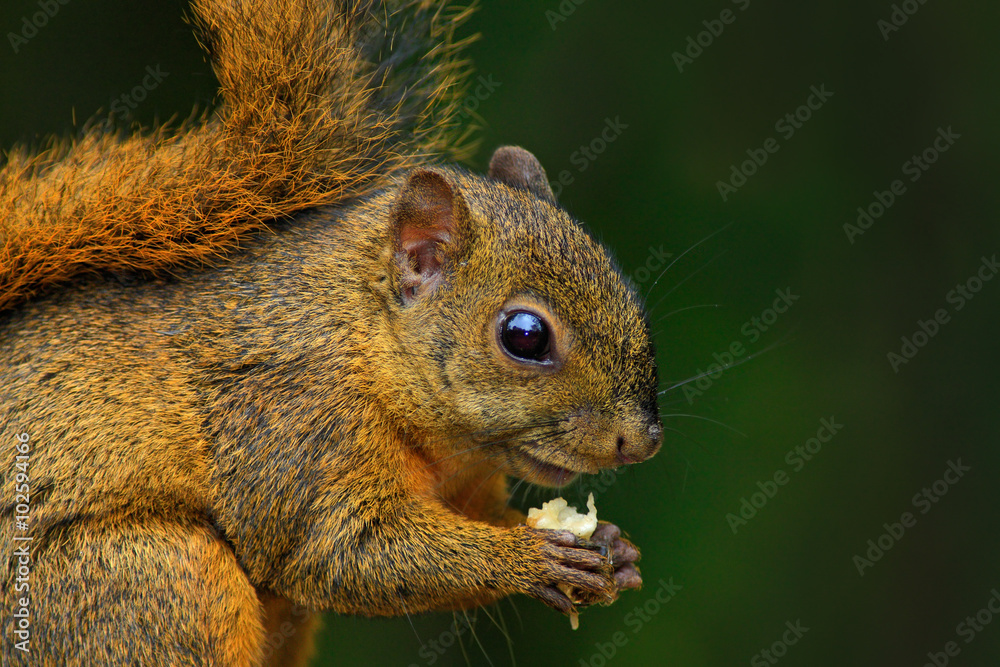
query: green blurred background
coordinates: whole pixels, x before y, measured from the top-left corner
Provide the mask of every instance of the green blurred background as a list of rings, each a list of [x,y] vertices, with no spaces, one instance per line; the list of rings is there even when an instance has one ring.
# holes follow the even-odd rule
[[[560,192],[561,202],[607,243],[653,304],[664,388],[704,371],[736,341],[758,356],[685,394],[682,387],[663,395],[667,443],[656,459],[609,478],[586,480],[564,494],[578,502],[596,488],[600,515],[623,526],[642,549],[646,587],[610,607],[587,610],[575,634],[563,617],[523,597],[480,612],[472,632],[450,635],[451,613],[400,619],[328,618],[317,664],[440,665],[739,665],[923,665],[955,641],[954,665],[1000,665],[1000,620],[985,612],[968,625],[1000,585],[997,424],[1000,280],[989,281],[960,309],[946,297],[1000,250],[998,227],[1000,4],[966,1],[899,4],[915,13],[886,39],[877,22],[891,20],[892,3],[635,2],[489,3],[464,31],[482,33],[469,55],[494,88],[476,109],[486,124],[481,148],[470,166],[482,170],[495,146],[515,142],[535,151],[554,181],[564,169],[574,180]],[[72,0],[15,53],[9,38],[38,7],[32,0],[5,0],[0,11],[0,148],[66,133],[141,81],[148,65],[168,74],[135,110],[132,119],[147,125],[213,102],[214,80],[181,14],[185,3]],[[942,307],[951,319],[895,373],[886,357]],[[843,228],[898,178],[906,192],[852,244]],[[780,147],[724,202],[717,185],[772,136]],[[861,577],[855,560],[908,510],[916,521]],[[960,138],[914,183],[902,166],[950,127]],[[780,470],[788,481],[734,534],[728,517]],[[815,436],[824,417],[844,425],[800,471],[785,454]],[[807,102],[812,85],[833,93],[790,137],[774,124]],[[913,500],[957,460],[969,468],[933,505]],[[678,261],[656,286],[641,268],[661,251],[676,256],[721,229]],[[701,31],[724,29],[679,71],[675,58]],[[621,131],[592,161],[578,151],[600,137],[609,118]],[[780,288],[799,298],[773,322],[767,312]],[[517,501],[535,505],[554,494],[535,489]],[[787,632],[786,621],[809,629],[799,638]],[[771,322],[757,339],[751,317]],[[669,603],[662,587],[659,580],[675,584]]]

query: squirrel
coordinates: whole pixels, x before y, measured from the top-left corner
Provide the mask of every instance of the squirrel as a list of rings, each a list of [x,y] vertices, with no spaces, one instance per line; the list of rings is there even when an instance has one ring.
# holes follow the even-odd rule
[[[522,593],[566,614],[641,586],[637,548],[605,521],[588,541],[564,531],[533,530],[510,504],[508,477],[557,488],[586,473],[648,460],[661,446],[655,356],[642,300],[603,247],[558,205],[539,160],[521,147],[499,147],[482,176],[453,165],[468,143],[457,116],[466,71],[455,29],[470,12],[427,0],[377,3],[346,0],[194,0],[193,21],[220,83],[220,108],[176,127],[125,136],[95,125],[71,142],[55,143],[39,155],[11,150],[0,173],[0,417],[8,453],[0,499],[3,665],[306,665],[321,611],[380,616],[469,608]],[[264,641],[277,628],[291,628],[289,641],[275,652]]]

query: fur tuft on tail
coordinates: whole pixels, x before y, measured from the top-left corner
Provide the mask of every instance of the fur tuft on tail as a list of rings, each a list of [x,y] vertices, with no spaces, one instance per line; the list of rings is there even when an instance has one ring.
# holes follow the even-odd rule
[[[193,21],[220,83],[220,106],[213,115],[148,134],[125,137],[92,127],[74,141],[56,142],[36,156],[20,149],[10,152],[0,174],[0,311],[11,308],[82,273],[108,271],[163,272],[214,264],[238,248],[244,238],[302,210],[345,202],[384,185],[386,177],[434,157],[462,159],[471,147],[456,118],[468,68],[459,53],[468,40],[456,41],[454,31],[472,11],[450,7],[440,0],[194,0]]]

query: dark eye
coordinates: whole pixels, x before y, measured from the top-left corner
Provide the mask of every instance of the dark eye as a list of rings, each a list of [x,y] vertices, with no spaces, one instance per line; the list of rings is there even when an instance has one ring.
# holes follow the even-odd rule
[[[538,361],[544,360],[549,351],[549,330],[544,321],[536,314],[524,311],[518,311],[508,315],[501,323],[500,338],[505,350],[515,358]]]

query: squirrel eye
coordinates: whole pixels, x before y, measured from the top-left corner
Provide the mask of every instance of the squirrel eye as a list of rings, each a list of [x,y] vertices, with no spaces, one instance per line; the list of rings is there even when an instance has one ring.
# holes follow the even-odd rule
[[[518,311],[508,315],[501,324],[500,337],[503,346],[509,354],[516,358],[534,361],[543,361],[549,352],[549,330],[542,318],[533,313],[525,311]]]

